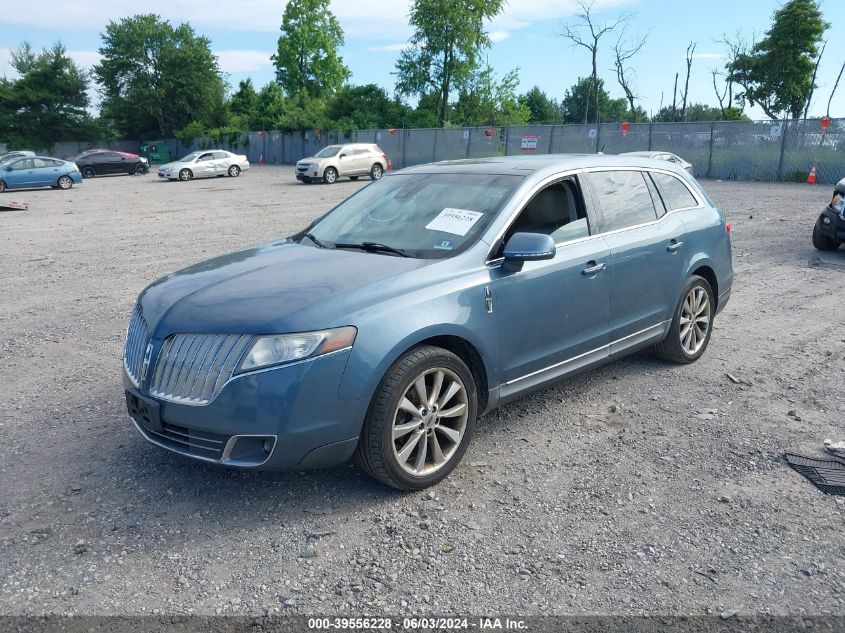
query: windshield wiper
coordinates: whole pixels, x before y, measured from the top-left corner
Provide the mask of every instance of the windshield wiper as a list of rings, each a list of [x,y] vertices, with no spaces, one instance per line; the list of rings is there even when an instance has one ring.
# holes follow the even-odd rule
[[[307,237],[310,240],[317,246],[320,248],[330,248],[322,242],[311,233],[307,232],[303,234],[303,237]]]
[[[404,257],[413,257],[406,250],[395,248],[384,244],[368,241],[360,243],[347,243],[339,242],[334,244],[335,248],[355,248],[364,250],[370,252],[379,252],[395,254]]]

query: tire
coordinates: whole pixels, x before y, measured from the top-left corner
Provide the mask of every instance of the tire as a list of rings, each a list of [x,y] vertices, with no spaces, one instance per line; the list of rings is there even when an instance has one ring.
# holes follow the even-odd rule
[[[823,251],[830,251],[838,249],[841,243],[834,239],[821,233],[817,221],[813,228],[812,239],[813,246],[818,250]]]
[[[323,180],[326,184],[333,184],[337,181],[338,173],[336,169],[332,167],[329,167],[324,171]]]
[[[382,379],[371,402],[355,453],[356,462],[372,477],[389,486],[405,491],[420,490],[438,483],[450,474],[466,452],[475,427],[477,411],[476,385],[466,364],[456,355],[439,347],[422,346],[413,349],[393,364]],[[426,399],[421,398],[417,386],[422,378]],[[435,446],[439,449],[440,464],[435,456]],[[402,433],[394,438],[394,427]],[[447,410],[451,415],[439,416]]]
[[[669,331],[663,341],[654,348],[655,354],[662,359],[681,364],[689,364],[701,357],[709,344],[715,315],[715,304],[713,291],[708,281],[697,275],[693,275],[686,283],[677,304]],[[689,314],[693,314],[693,323],[687,331],[682,320],[689,320]],[[702,327],[707,327],[702,339],[697,337],[702,333]],[[706,298],[706,306],[700,302]]]
[[[89,166],[84,166],[81,171],[82,177],[87,179],[92,178],[96,176],[96,171],[93,167]]]
[[[131,172],[135,175],[143,175],[147,173],[147,168],[142,164],[144,163],[137,163],[134,167],[133,172]]]
[[[62,190],[67,190],[72,188],[73,184],[73,180],[69,176],[65,175],[60,177],[57,181],[57,187]]]
[[[229,167],[228,171],[228,175],[231,177],[237,177],[240,175],[241,171],[240,167],[237,165],[233,165]]]
[[[359,178],[359,176],[351,176],[349,177],[351,181],[357,181]]]
[[[178,176],[180,181],[188,181],[192,179],[193,175],[190,169],[185,168],[180,171]]]
[[[370,173],[370,176],[373,181],[380,180],[384,174],[384,170],[381,164],[377,163],[372,166]]]
[[[7,187],[5,182],[1,180],[0,181],[0,193],[2,193],[6,191]]]

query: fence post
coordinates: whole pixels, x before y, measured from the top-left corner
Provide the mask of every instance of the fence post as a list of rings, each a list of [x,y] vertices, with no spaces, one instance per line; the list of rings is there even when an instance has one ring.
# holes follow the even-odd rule
[[[432,162],[436,162],[437,142],[439,129],[435,129],[434,134],[433,147],[433,151]]]
[[[470,158],[470,150],[472,138],[472,130],[471,128],[467,130],[468,135],[467,138],[467,143],[466,154],[465,158],[468,159]]]
[[[549,141],[547,154],[553,154],[553,142],[555,126],[551,124],[549,132]]]
[[[653,129],[654,123],[649,121],[648,149],[648,151],[652,151],[653,135]]]
[[[401,152],[401,168],[405,168],[407,166],[406,159],[406,151],[407,137],[410,132],[403,127],[402,131]]]
[[[596,125],[596,144],[595,153],[599,153],[600,134],[600,127],[601,125],[597,118]]]
[[[777,179],[776,182],[781,182],[782,178],[782,174],[784,158],[786,137],[788,128],[788,123],[787,119],[784,119],[781,124],[781,140],[780,151],[777,175]]]
[[[505,131],[505,156],[509,156],[509,142],[510,130],[510,126],[506,126]]]
[[[711,178],[712,165],[713,155],[714,133],[714,122],[711,121],[710,126],[709,152],[708,162],[706,178]]]

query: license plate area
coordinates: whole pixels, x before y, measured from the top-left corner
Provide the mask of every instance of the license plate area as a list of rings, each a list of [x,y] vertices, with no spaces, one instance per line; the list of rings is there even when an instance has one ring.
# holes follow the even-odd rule
[[[160,413],[160,406],[158,402],[143,397],[126,390],[126,401],[128,413],[133,420],[143,428],[149,431],[161,434],[162,428]]]

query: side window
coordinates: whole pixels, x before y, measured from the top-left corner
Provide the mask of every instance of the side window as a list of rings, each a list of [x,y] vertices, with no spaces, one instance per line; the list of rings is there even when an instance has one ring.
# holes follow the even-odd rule
[[[15,171],[25,170],[33,168],[33,163],[32,159],[24,159],[16,162],[11,165],[11,169]]]
[[[638,225],[656,220],[657,216],[643,173],[639,171],[620,171],[594,172],[589,175],[602,212],[603,220],[602,231],[606,232]]]
[[[504,244],[517,232],[541,233],[550,235],[557,244],[589,236],[590,232],[584,202],[575,179],[569,178],[551,185],[537,193],[526,205],[506,232],[500,250],[503,250]]]
[[[222,160],[227,158],[228,157],[226,153],[224,152],[214,152],[214,159],[218,160]]]
[[[52,166],[52,161],[50,161],[38,158],[33,159],[34,168],[42,168]]]
[[[698,201],[685,184],[677,177],[661,173],[653,172],[652,176],[659,190],[665,204],[668,210],[673,210],[698,206]]]
[[[657,217],[659,218],[666,214],[667,210],[661,197],[651,177],[647,171],[644,175],[653,203],[657,212]]]
[[[210,160],[214,157],[212,153],[206,153],[202,155],[197,159],[198,162]]]

